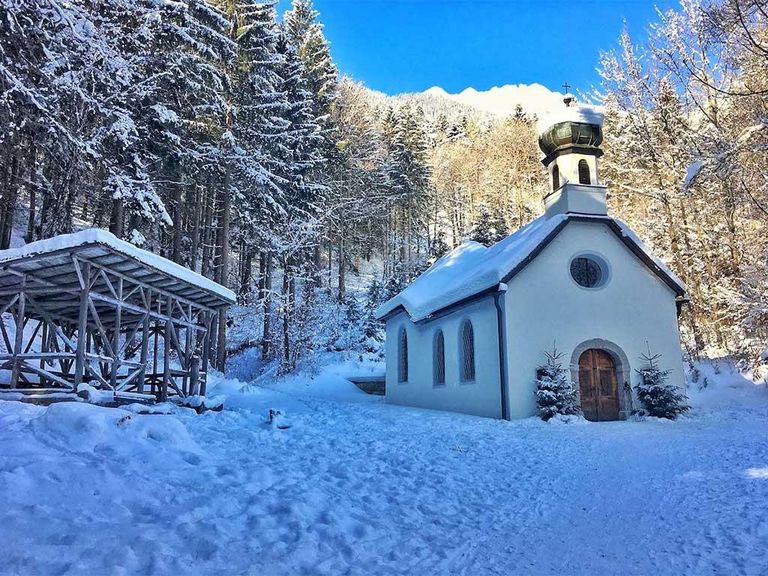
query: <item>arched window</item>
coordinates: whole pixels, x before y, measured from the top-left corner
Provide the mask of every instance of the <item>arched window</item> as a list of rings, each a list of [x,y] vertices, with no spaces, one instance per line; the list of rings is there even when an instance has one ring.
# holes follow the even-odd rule
[[[475,358],[474,333],[472,324],[469,320],[465,320],[461,326],[460,343],[460,373],[462,382],[470,382],[475,380]]]
[[[405,327],[401,327],[399,332],[398,343],[398,382],[403,383],[408,381],[408,345],[407,332]]]
[[[560,187],[560,181],[559,168],[556,164],[553,168],[552,173],[552,190],[555,191]]]
[[[445,385],[445,351],[444,336],[442,330],[438,330],[435,335],[433,355],[434,386]]]
[[[578,162],[578,175],[580,184],[591,184],[590,169],[587,161],[583,159]]]

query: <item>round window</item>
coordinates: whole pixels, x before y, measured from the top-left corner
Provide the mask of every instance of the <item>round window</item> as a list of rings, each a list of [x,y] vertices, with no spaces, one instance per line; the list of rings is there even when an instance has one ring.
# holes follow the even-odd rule
[[[602,264],[595,258],[588,256],[578,256],[571,261],[570,268],[571,275],[575,282],[581,286],[587,288],[595,288],[601,286],[607,278],[607,272]]]

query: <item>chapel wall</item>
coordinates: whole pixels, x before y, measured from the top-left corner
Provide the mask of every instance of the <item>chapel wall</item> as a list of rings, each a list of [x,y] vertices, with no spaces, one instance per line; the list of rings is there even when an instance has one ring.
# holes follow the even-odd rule
[[[403,311],[386,322],[386,399],[388,403],[459,412],[486,417],[501,417],[501,393],[499,375],[499,354],[497,318],[494,296],[490,295],[464,306],[449,314],[426,323],[414,324]],[[460,376],[460,328],[465,319],[472,322],[475,344],[475,381],[462,383]],[[442,330],[445,344],[446,376],[444,385],[436,386],[434,382],[434,349],[436,330]],[[408,335],[409,357],[408,382],[398,383],[398,358],[399,330],[404,326]]]
[[[510,281],[506,295],[507,364],[509,377],[508,412],[512,419],[535,415],[536,408],[534,395],[536,368],[545,361],[544,351],[551,351],[554,344],[563,354],[563,366],[569,367],[573,350],[584,341],[603,339],[615,344],[625,353],[629,366],[626,371],[633,386],[640,380],[636,370],[642,366],[641,354],[649,352],[662,354],[660,368],[672,370],[670,380],[679,386],[684,386],[683,368],[674,291],[656,275],[603,223],[570,222],[552,242],[525,268]],[[603,287],[592,289],[582,288],[571,278],[569,265],[573,256],[594,252],[608,262],[610,277]]]

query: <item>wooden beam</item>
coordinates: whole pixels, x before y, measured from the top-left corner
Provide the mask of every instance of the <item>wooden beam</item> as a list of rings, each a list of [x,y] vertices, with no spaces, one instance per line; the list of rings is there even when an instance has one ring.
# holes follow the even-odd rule
[[[150,284],[143,280],[123,274],[119,272],[112,270],[112,275],[123,278],[130,283],[141,285],[159,292],[164,296],[172,296],[186,303],[191,303],[198,307],[204,307],[199,303],[176,294],[174,291],[166,290],[170,286],[179,286],[180,291],[182,286],[189,287],[189,283],[166,273],[158,273],[162,279],[167,279],[167,282],[160,284]],[[217,297],[218,301],[222,299],[214,293],[200,287],[194,286],[205,294],[210,294]],[[90,262],[90,260],[81,258],[85,262]],[[99,267],[98,263],[93,265]],[[147,269],[152,269],[149,265]]]
[[[0,316],[8,311],[17,301],[19,296],[17,291],[14,296],[13,298],[3,305],[0,309]]]
[[[40,331],[43,322],[37,320],[37,324],[32,333],[25,348],[24,347],[23,353],[28,353],[31,349],[34,343],[35,338]],[[29,319],[28,317],[25,321],[25,326]]]
[[[164,359],[163,376],[161,392],[161,402],[167,401],[168,395],[168,390],[170,375],[170,342],[171,338],[170,333],[173,329],[173,326],[170,320],[166,320],[165,328],[163,357]],[[171,297],[167,295],[167,308],[171,309]]]
[[[68,346],[73,350],[76,350],[77,345],[73,339],[69,337],[63,332],[62,327],[55,322],[53,316],[47,313],[34,299],[27,295],[27,300],[30,305],[35,311],[39,315],[44,319],[49,322],[49,325],[54,328],[55,334]],[[80,305],[82,308],[82,303]]]
[[[23,344],[24,320],[25,312],[26,296],[24,290],[27,281],[23,278],[21,290],[16,306],[15,324],[16,328],[13,350],[12,352],[14,356],[11,378],[11,388],[16,388],[18,383],[20,366],[20,360],[18,356],[21,351]]]
[[[146,372],[146,367],[148,359],[148,349],[150,333],[150,315],[148,311],[144,317],[142,323],[142,336],[140,357],[141,371],[138,387],[138,392],[143,393],[144,389],[144,383]],[[146,301],[151,304],[151,290],[146,289],[147,293]]]
[[[77,344],[75,350],[76,354],[74,386],[76,390],[78,385],[82,383],[86,368],[86,362],[85,357],[88,314],[88,307],[91,302],[89,296],[90,264],[86,262],[82,270],[83,276],[81,277],[82,285],[82,291],[80,297],[80,302],[78,320],[78,325]],[[79,269],[76,262],[76,267]]]
[[[106,330],[103,325],[91,297],[93,295],[89,294],[87,301],[88,307],[91,311],[92,318],[98,330],[101,337],[101,344],[108,349],[109,353],[113,358],[115,354]]]
[[[203,340],[202,351],[203,355],[202,360],[202,373],[207,374],[208,369],[211,343],[210,332],[211,331],[212,315],[208,312],[204,312],[203,319],[205,330]],[[206,394],[207,382],[207,377],[202,383],[200,392],[201,396]]]
[[[118,371],[120,367],[119,341],[121,330],[121,320],[124,282],[123,278],[118,278],[116,297],[118,302],[115,313],[113,341],[112,346],[112,350],[115,358],[110,375],[110,382],[114,390],[116,388]]]
[[[13,354],[13,344],[12,344],[5,325],[5,323],[0,317],[0,331],[2,334],[3,339],[7,352]]]
[[[40,376],[57,383],[64,387],[69,389],[74,390],[77,388],[72,383],[61,377],[49,371],[39,367],[33,365],[27,362],[24,362],[24,367],[30,371],[39,375]]]

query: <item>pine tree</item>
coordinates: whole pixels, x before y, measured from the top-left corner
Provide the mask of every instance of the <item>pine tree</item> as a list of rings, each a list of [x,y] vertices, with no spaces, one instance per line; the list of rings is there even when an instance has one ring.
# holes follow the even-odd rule
[[[668,382],[668,377],[671,371],[659,369],[658,360],[662,355],[649,353],[641,356],[647,365],[637,371],[643,380],[636,386],[637,397],[649,415],[661,418],[674,419],[689,410],[685,396],[677,386]]]
[[[383,285],[376,279],[374,279],[367,290],[366,299],[362,316],[363,334],[365,338],[372,339],[380,342],[383,341],[382,328],[383,330],[383,323],[375,318],[375,313],[378,308],[385,300],[385,290]]]
[[[478,212],[474,225],[469,235],[469,239],[480,243],[486,246],[491,246],[503,239],[509,234],[508,229],[502,215],[499,210],[491,211],[486,204],[481,204],[477,206]]]
[[[565,354],[558,352],[555,347],[552,352],[545,352],[547,360],[546,364],[542,365],[537,369],[536,387],[536,398],[539,416],[546,422],[557,415],[578,415],[582,414],[578,399],[576,387],[571,380],[567,369],[562,366],[562,359]]]
[[[321,169],[325,162],[322,147],[323,143],[321,129],[312,111],[312,93],[307,89],[304,65],[300,59],[293,45],[289,41],[283,30],[278,38],[277,48],[281,58],[281,64],[278,73],[281,81],[276,86],[285,97],[285,105],[281,114],[284,123],[280,140],[280,156],[282,163],[278,171],[286,191],[286,199],[290,210],[295,210],[306,215],[316,216],[320,207],[319,203],[326,190],[326,185],[312,178],[312,173]]]
[[[430,265],[449,252],[450,248],[447,243],[445,237],[445,232],[441,229],[437,231],[437,232],[430,245],[428,262]]]
[[[319,20],[319,13],[314,9],[311,0],[293,0],[292,8],[284,14],[284,25],[288,40],[294,47],[298,56],[304,64],[307,87],[314,99],[313,111],[316,119],[328,121],[331,106],[335,98],[338,79],[338,71],[331,57],[329,44],[323,33],[323,27]]]
[[[303,88],[309,93],[312,121],[319,127],[319,151],[323,161],[311,169],[306,176],[308,182],[315,186],[317,212],[327,215],[334,201],[330,197],[346,178],[338,173],[341,169],[337,146],[337,136],[332,113],[338,85],[338,71],[331,57],[329,44],[324,35],[318,12],[314,9],[311,0],[293,0],[292,8],[285,13],[283,25],[287,44],[291,45],[301,65]],[[320,242],[315,242],[311,252],[312,278],[316,285],[320,285],[321,251]],[[327,230],[328,224],[324,219],[316,229],[318,237],[330,236]],[[344,291],[344,275],[339,273],[339,292],[341,297]],[[343,249],[340,249],[340,264],[344,266]]]

